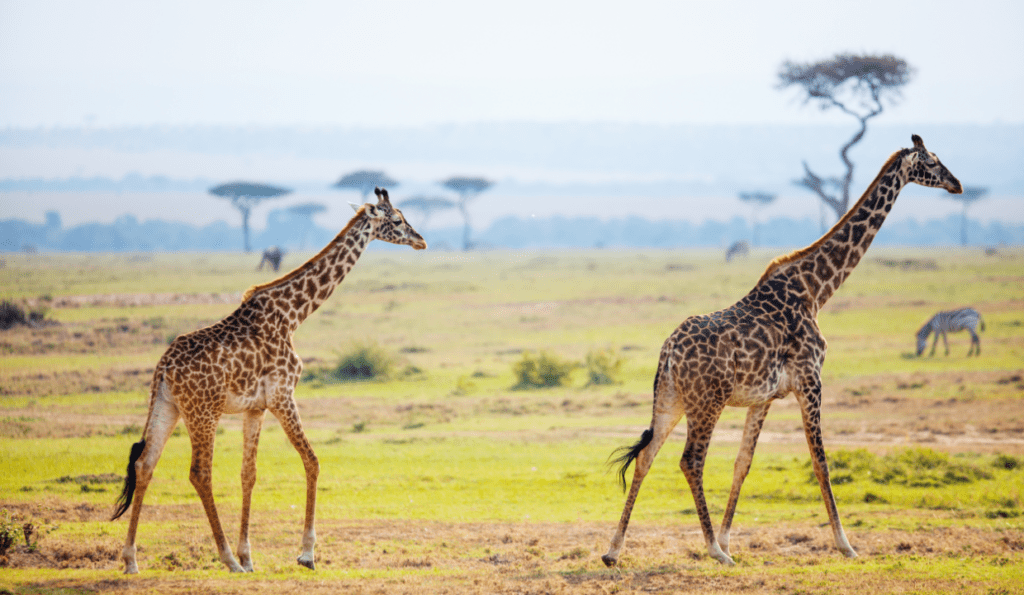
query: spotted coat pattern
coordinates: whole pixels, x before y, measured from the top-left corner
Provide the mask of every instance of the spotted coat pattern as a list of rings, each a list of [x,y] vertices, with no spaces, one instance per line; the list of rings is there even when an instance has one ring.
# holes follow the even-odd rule
[[[919,136],[913,135],[914,148],[899,151],[890,157],[866,192],[835,226],[814,244],[773,261],[752,290],[734,305],[715,313],[687,318],[664,343],[655,379],[652,425],[620,461],[623,471],[635,459],[634,475],[620,522],[603,562],[610,566],[616,563],[639,488],[661,446],[684,414],[687,419],[687,437],[680,465],[692,492],[698,517],[711,556],[726,564],[734,563],[729,555],[729,533],[741,486],[748,472],[756,442],[771,402],[794,393],[800,406],[804,428],[813,463],[838,548],[849,556],[856,556],[842,529],[831,488],[821,433],[821,370],[827,346],[816,320],[818,311],[844,282],[865,253],[891,209],[902,187],[911,182],[959,193],[963,191],[959,182],[924,145]],[[726,405],[749,408],[722,528],[716,541],[703,491],[703,468],[712,431]]]
[[[327,300],[373,239],[425,249],[427,243],[405,220],[401,212],[391,206],[386,190],[377,189],[378,203],[361,205],[350,222],[322,251],[298,268],[272,282],[248,289],[239,307],[220,322],[176,338],[158,362],[153,377],[148,418],[135,465],[134,502],[130,495],[131,515],[123,556],[127,573],[137,573],[135,540],[143,497],[167,439],[180,417],[188,431],[192,448],[190,478],[204,506],[222,562],[232,571],[253,571],[248,533],[251,496],[256,476],[256,450],[266,410],[273,413],[303,460],[307,481],[305,522],[299,563],[314,569],[314,521],[318,459],[304,434],[293,394],[303,367],[291,341],[294,332],[305,319]],[[214,503],[211,476],[215,433],[220,416],[226,413],[243,413],[242,513],[237,561],[224,535]]]

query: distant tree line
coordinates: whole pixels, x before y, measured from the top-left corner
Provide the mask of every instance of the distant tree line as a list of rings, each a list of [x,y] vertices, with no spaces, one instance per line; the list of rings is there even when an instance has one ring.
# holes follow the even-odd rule
[[[633,247],[667,248],[702,247],[723,249],[736,240],[750,238],[753,231],[750,222],[740,217],[725,221],[708,221],[698,224],[681,221],[653,221],[637,217],[613,219],[552,217],[523,219],[508,217],[496,221],[476,235],[475,248],[482,249]],[[119,252],[186,251],[238,251],[243,247],[241,229],[220,221],[202,226],[163,220],[138,221],[133,215],[124,215],[111,224],[90,223],[64,228],[56,212],[50,212],[43,224],[14,219],[0,220],[0,252],[37,251]],[[265,229],[252,235],[253,249],[260,251],[273,245],[297,249],[304,245],[314,247],[326,244],[338,231],[310,225],[305,213],[286,208],[270,211]],[[875,245],[959,245],[964,228],[961,214],[952,214],[942,219],[935,219],[922,223],[912,220],[886,222],[875,241]],[[759,246],[784,248],[806,245],[819,238],[818,223],[810,219],[776,218],[757,223]],[[967,229],[973,245],[1024,245],[1024,224],[984,223],[967,220]],[[424,234],[433,250],[461,250],[464,234],[462,226],[428,230]],[[389,246],[381,244],[374,249],[386,250]]]

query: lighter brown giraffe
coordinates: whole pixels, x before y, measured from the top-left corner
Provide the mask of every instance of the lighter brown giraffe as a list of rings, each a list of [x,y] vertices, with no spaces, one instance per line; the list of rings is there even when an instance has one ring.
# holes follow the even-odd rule
[[[148,417],[141,441],[132,446],[124,488],[113,515],[114,520],[132,507],[123,557],[126,574],[138,573],[135,541],[143,498],[160,455],[179,418],[184,421],[193,447],[189,478],[203,503],[222,562],[233,572],[253,571],[249,537],[249,519],[251,496],[256,477],[256,456],[259,436],[267,409],[273,413],[302,459],[306,476],[305,520],[299,564],[314,569],[316,487],[319,470],[317,458],[303,431],[293,394],[303,366],[292,344],[292,335],[302,322],[329,298],[373,238],[424,250],[426,242],[406,221],[402,213],[391,205],[386,190],[377,189],[378,202],[357,207],[356,215],[328,245],[306,263],[277,280],[248,289],[239,307],[230,315],[214,325],[175,338],[158,363],[152,380]],[[214,503],[211,472],[215,433],[220,416],[226,413],[243,413],[242,511],[236,561],[225,536]]]
[[[800,408],[807,442],[837,547],[848,557],[856,556],[842,528],[831,487],[820,426],[821,372],[827,344],[816,322],[818,311],[838,289],[863,256],[890,211],[902,187],[911,182],[961,194],[961,184],[924,145],[920,137],[912,135],[914,147],[893,153],[859,201],[818,242],[772,261],[754,288],[736,304],[719,312],[687,318],[664,343],[654,383],[652,424],[633,446],[619,449],[620,478],[625,489],[625,474],[631,462],[636,461],[633,478],[618,527],[603,561],[610,567],[617,562],[632,509],[641,484],[663,443],[684,414],[687,419],[687,438],[680,465],[690,487],[710,556],[725,564],[734,564],[729,552],[729,534],[741,486],[749,470],[757,440],[771,402],[794,392]],[[720,533],[716,541],[703,491],[703,468],[712,432],[725,406],[748,407],[743,437],[734,468],[733,482]]]

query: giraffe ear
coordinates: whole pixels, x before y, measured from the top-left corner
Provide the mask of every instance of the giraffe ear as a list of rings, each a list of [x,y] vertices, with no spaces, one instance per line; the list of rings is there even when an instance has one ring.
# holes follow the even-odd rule
[[[921,150],[925,149],[923,141],[919,135],[913,133],[912,137],[912,141],[915,148]]]
[[[351,202],[347,203],[352,207],[353,211],[358,212],[359,210],[362,205],[355,203]]]

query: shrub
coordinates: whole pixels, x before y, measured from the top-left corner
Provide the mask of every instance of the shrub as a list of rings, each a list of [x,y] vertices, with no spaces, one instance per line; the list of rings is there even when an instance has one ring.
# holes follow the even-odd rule
[[[369,341],[358,343],[353,343],[347,352],[342,353],[336,366],[324,369],[315,369],[305,373],[303,379],[324,383],[375,380],[386,380],[391,377],[397,364],[396,358],[375,342]]]
[[[375,342],[368,341],[366,342],[353,344],[349,351],[342,355],[337,366],[332,370],[332,374],[335,379],[342,381],[365,380],[384,380],[390,377],[396,364],[396,358]]]
[[[571,372],[575,365],[559,358],[555,355],[542,351],[537,356],[528,351],[523,353],[521,359],[513,364],[513,374],[518,383],[511,388],[515,390],[549,387],[565,385],[569,382]]]
[[[587,354],[585,360],[585,365],[588,377],[587,386],[619,384],[619,374],[624,360],[617,355],[613,349],[609,348],[602,350],[592,351]]]
[[[6,330],[18,325],[28,324],[24,309],[20,305],[8,300],[3,300],[0,304],[0,330]]]
[[[0,330],[7,330],[17,325],[26,325],[33,326],[42,324],[46,322],[46,316],[49,311],[48,307],[42,304],[30,309],[23,304],[19,304],[10,300],[0,301]]]
[[[19,526],[7,509],[3,509],[0,513],[0,556],[6,555],[8,549],[14,545]]]
[[[1020,467],[1020,460],[1010,455],[998,454],[993,462],[993,466],[1000,469],[1013,470]]]

